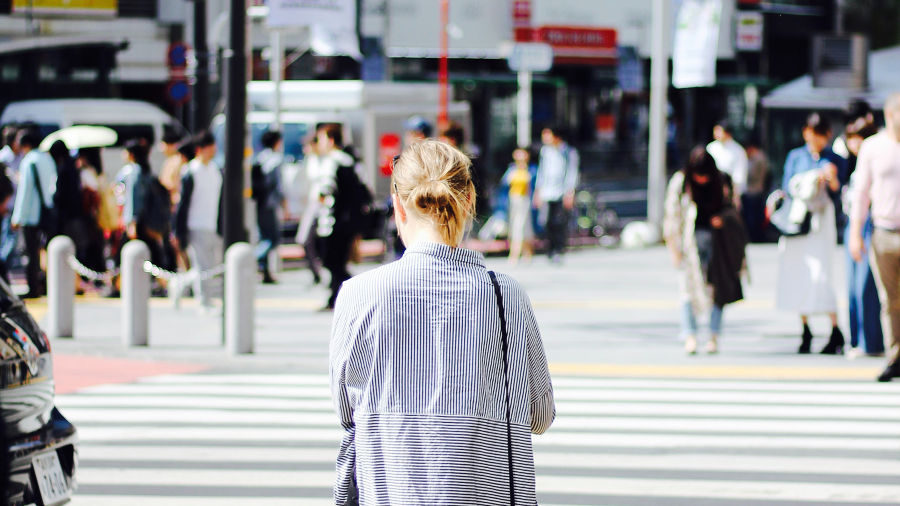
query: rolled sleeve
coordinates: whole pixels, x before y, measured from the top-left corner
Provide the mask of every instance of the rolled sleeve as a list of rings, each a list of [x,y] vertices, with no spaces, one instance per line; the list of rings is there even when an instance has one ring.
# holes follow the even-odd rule
[[[852,203],[851,210],[851,225],[856,230],[861,230],[863,224],[867,218],[871,201],[872,171],[870,150],[864,141],[860,150],[851,188]]]

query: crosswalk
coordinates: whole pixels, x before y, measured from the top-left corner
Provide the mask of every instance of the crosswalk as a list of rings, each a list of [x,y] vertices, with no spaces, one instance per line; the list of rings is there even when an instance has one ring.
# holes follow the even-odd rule
[[[558,416],[552,428],[534,441],[539,502],[546,505],[900,504],[900,383],[885,384],[846,382],[654,379],[554,376]],[[57,396],[57,405],[80,430],[79,488],[73,506],[142,505],[330,505],[333,464],[340,436],[325,375],[187,374],[147,378],[136,383],[90,387],[74,394]]]

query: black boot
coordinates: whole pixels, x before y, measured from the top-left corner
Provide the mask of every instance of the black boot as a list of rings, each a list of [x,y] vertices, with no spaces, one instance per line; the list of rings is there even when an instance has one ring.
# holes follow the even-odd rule
[[[265,284],[276,284],[277,282],[271,275],[268,269],[264,269],[263,272],[263,276],[262,283]]]
[[[799,354],[809,354],[811,351],[811,344],[813,336],[809,327],[807,323],[803,325],[802,341],[798,351]]]
[[[829,341],[821,351],[821,354],[843,354],[843,350],[845,342],[844,337],[839,328],[834,326]]]
[[[877,381],[882,382],[890,382],[893,378],[900,377],[900,359],[896,359],[886,367],[886,369],[878,376]]]

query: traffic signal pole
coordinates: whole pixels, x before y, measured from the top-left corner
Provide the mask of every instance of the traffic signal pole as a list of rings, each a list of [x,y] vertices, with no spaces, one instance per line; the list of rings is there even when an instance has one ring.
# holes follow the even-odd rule
[[[246,241],[246,231],[244,227],[244,162],[245,154],[247,102],[246,91],[248,71],[246,53],[246,20],[247,0],[230,0],[230,45],[223,55],[226,67],[225,144],[225,160],[223,190],[224,212],[224,240],[226,248],[237,242]]]
[[[206,0],[193,0],[194,11],[193,15],[194,27],[194,52],[196,61],[195,80],[193,91],[193,111],[191,128],[195,133],[208,128],[209,119],[209,89],[210,85],[209,66],[209,52],[207,40],[207,23]]]

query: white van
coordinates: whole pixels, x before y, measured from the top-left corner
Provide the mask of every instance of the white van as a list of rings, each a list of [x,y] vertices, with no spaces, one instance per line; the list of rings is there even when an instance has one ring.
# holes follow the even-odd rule
[[[390,193],[389,179],[382,166],[393,157],[386,154],[386,139],[403,139],[403,123],[411,116],[420,115],[435,124],[438,112],[439,86],[435,83],[341,81],[284,81],[281,85],[281,120],[285,154],[298,162],[303,159],[302,145],[314,132],[317,124],[335,123],[343,125],[344,144],[352,147],[360,163],[360,176],[378,199],[385,199]],[[252,81],[246,86],[249,109],[247,117],[250,139],[254,154],[261,150],[261,135],[275,123],[274,107],[275,87],[271,81]],[[449,118],[462,125],[466,132],[471,133],[471,116],[469,104],[465,102],[454,102],[450,96]],[[224,144],[224,114],[219,114],[213,119],[211,128],[221,148]]]
[[[132,138],[146,138],[154,145],[163,138],[164,133],[174,132],[180,136],[187,136],[187,132],[179,122],[157,106],[141,101],[117,99],[41,99],[13,102],[8,105],[0,116],[0,125],[30,123],[37,127],[42,137],[62,128],[78,125],[96,125],[108,127],[116,131],[118,135],[117,145],[103,151],[104,173],[115,174],[122,165],[121,146]],[[157,149],[151,149],[151,165],[156,171],[161,167],[164,155]]]

